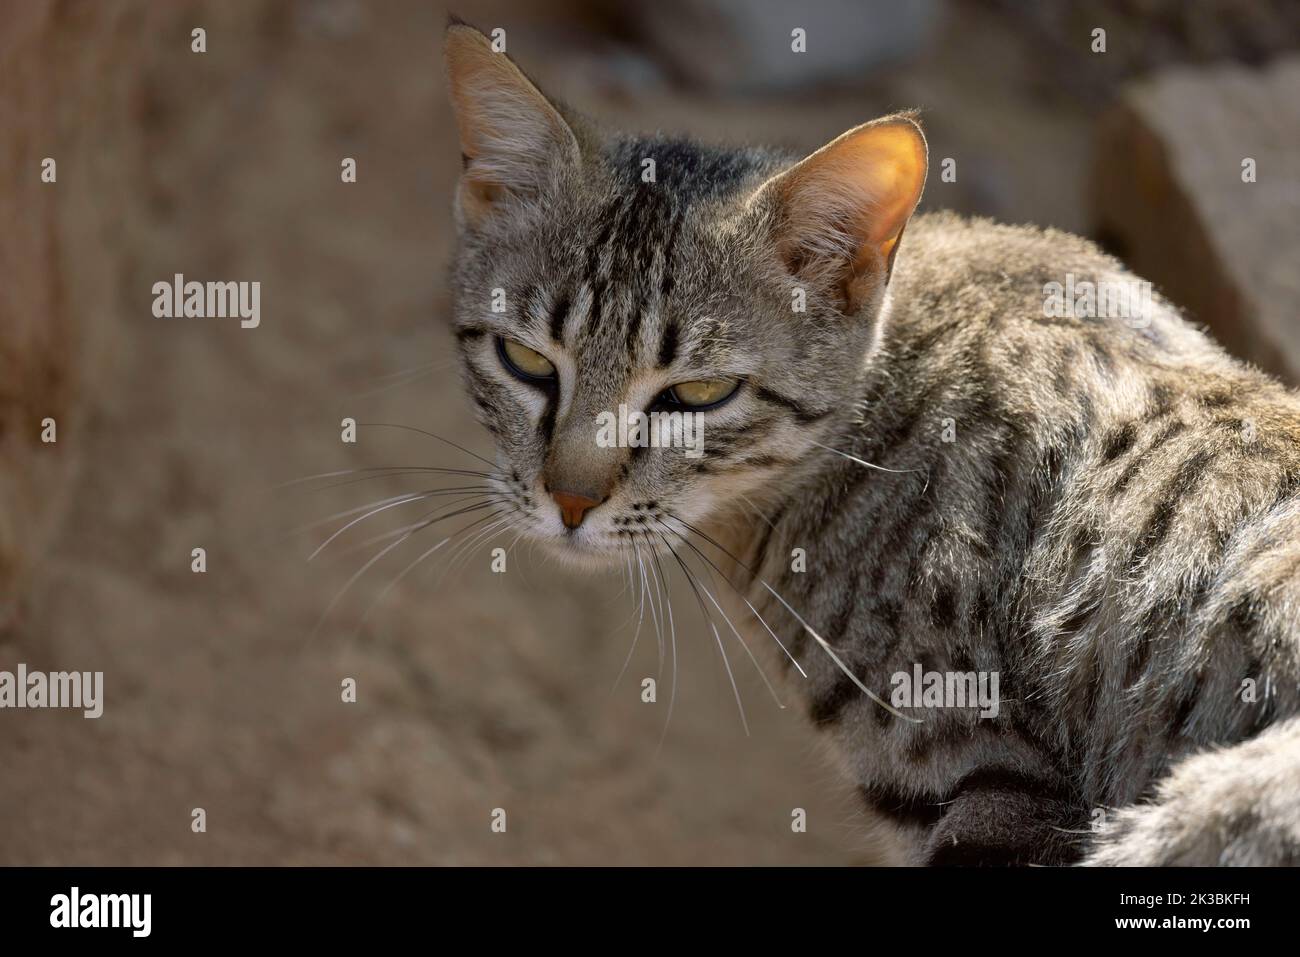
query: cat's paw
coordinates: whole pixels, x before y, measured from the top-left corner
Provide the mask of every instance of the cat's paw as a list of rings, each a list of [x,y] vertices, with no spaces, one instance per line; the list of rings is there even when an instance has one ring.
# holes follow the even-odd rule
[[[1300,723],[1294,719],[1250,741],[1226,749],[1204,752],[1182,761],[1165,779],[1152,802],[1122,809],[1101,827],[1084,864],[1094,866],[1243,866],[1300,864]]]
[[[1217,806],[1209,806],[1203,798],[1177,794],[1167,802],[1125,808],[1101,829],[1091,851],[1082,863],[1086,866],[1188,866],[1269,865],[1294,863],[1295,838],[1273,820],[1261,820],[1248,808],[1249,801],[1229,799]]]

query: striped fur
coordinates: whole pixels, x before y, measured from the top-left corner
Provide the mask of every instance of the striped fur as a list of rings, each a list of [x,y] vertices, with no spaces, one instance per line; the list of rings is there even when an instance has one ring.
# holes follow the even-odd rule
[[[790,221],[763,188],[798,158],[766,150],[722,150],[677,140],[608,134],[559,106],[561,129],[528,140],[578,143],[578,159],[529,154],[490,168],[536,164],[462,218],[455,319],[468,392],[520,494],[511,498],[519,529],[565,558],[602,566],[675,542],[727,546],[749,598],[808,676],[787,669],[870,807],[904,839],[917,863],[1297,863],[1300,840],[1300,397],[1227,356],[1156,296],[1139,323],[1046,316],[1045,283],[1133,278],[1088,242],[1060,233],[934,214],[914,216],[901,243],[865,266],[847,297],[834,271],[781,252]],[[737,398],[707,417],[706,455],[595,447],[592,420],[621,403],[641,408],[673,382],[724,375],[745,380]],[[922,669],[1000,674],[999,716],[958,708],[882,708],[859,685],[888,700],[892,674]],[[613,491],[578,531],[566,531],[545,491],[555,474],[568,481],[609,480]],[[559,372],[553,388],[523,384],[503,371],[493,343],[509,336],[550,358]],[[807,551],[807,571],[791,569],[793,548]],[[448,45],[479,42],[453,26]],[[807,312],[790,309],[797,290],[807,293]],[[493,289],[505,292],[506,311],[492,311]],[[644,160],[654,159],[655,182],[643,181]]]

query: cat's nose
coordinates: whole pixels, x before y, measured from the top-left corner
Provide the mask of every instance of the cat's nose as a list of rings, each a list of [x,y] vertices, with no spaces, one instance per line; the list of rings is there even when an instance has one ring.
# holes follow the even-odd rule
[[[562,491],[552,491],[552,497],[560,508],[562,520],[567,528],[576,529],[581,523],[589,510],[600,504],[599,500],[581,494]]]

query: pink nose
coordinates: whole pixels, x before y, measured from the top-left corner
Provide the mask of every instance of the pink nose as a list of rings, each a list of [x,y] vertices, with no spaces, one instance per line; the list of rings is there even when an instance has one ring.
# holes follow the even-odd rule
[[[600,504],[598,500],[579,494],[561,491],[554,491],[552,496],[560,508],[562,519],[566,527],[570,529],[576,529],[584,519],[586,512]]]

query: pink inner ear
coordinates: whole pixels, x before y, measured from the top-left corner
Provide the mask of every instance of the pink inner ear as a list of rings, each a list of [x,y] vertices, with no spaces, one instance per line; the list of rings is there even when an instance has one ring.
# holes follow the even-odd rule
[[[923,136],[911,121],[899,120],[866,125],[841,136],[790,171],[783,191],[795,235],[793,244],[814,255],[841,255],[857,270],[887,259],[921,195],[926,171],[926,153]]]
[[[878,247],[892,243],[902,230],[920,198],[927,166],[924,144],[912,125],[900,123],[871,129],[861,135],[865,142],[855,157],[858,171],[867,181],[862,188],[863,192],[873,197],[872,208],[865,211],[864,241]]]
[[[904,171],[893,165],[892,158],[883,158],[881,162],[873,167],[870,176],[873,181],[869,190],[879,198],[867,218],[866,242],[879,245],[893,240],[901,230],[915,205],[918,198]]]

